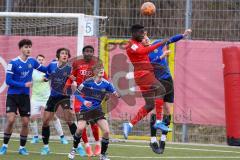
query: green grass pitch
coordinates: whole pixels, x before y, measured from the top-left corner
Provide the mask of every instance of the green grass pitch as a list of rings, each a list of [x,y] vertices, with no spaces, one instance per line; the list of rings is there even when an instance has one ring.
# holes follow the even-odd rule
[[[240,149],[236,147],[221,146],[207,145],[201,145],[179,144],[167,144],[164,154],[160,155],[154,154],[151,150],[147,142],[138,142],[140,143],[132,142],[123,142],[119,143],[110,143],[108,153],[111,160],[131,159],[136,160],[147,160],[156,159],[165,160],[172,159],[176,160],[181,159],[206,160],[210,160],[214,159],[219,160],[240,159]],[[19,146],[19,141],[15,139],[10,141],[7,154],[2,156],[0,156],[0,160],[68,160],[67,155],[71,148],[71,143],[67,145],[60,144],[57,140],[50,143],[51,154],[46,156],[40,156],[40,148],[42,147],[42,143],[37,144],[33,144],[27,143],[27,148],[31,154],[28,156],[23,156],[19,155],[17,151]],[[78,154],[75,159],[78,160],[88,160],[88,157],[80,157]],[[92,157],[91,160],[97,160],[97,157]]]

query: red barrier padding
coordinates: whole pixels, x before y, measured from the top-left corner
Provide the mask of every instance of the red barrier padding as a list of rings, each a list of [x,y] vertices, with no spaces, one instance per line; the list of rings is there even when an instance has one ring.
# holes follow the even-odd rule
[[[240,48],[236,47],[228,47],[222,49],[223,56],[224,72],[224,78],[225,98],[225,107],[226,121],[226,125],[227,139],[228,145],[239,146],[240,146]]]

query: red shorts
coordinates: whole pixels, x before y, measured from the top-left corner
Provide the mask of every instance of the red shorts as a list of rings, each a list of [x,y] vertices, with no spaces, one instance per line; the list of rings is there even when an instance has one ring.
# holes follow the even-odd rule
[[[149,71],[137,71],[135,72],[134,73],[134,78],[136,83],[139,87],[142,92],[145,91],[149,90],[153,85],[154,84],[157,82],[158,82],[156,78],[155,77],[154,73],[153,73]]]
[[[82,104],[83,103],[76,98],[74,98],[74,111],[76,112],[80,112],[80,108]]]

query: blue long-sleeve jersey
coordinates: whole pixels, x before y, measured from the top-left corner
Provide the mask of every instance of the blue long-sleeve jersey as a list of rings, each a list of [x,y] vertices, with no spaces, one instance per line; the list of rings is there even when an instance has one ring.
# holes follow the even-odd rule
[[[50,96],[56,97],[64,95],[63,90],[63,89],[68,78],[71,72],[71,66],[68,64],[65,65],[61,67],[58,66],[58,61],[53,61],[48,65],[47,70],[48,68],[46,76],[50,81],[51,91]]]
[[[30,89],[27,87],[25,87],[25,83],[27,82],[31,82],[32,80],[32,75],[33,69],[36,69],[42,72],[46,73],[47,69],[47,68],[39,64],[34,58],[30,57],[28,57],[26,61],[21,60],[20,57],[16,57],[16,58],[11,60],[7,67],[6,76],[6,84],[9,86],[7,94],[25,94],[29,95]]]
[[[160,57],[163,53],[163,50],[164,46],[161,46],[149,54],[149,57],[150,61],[153,65],[155,69],[154,72],[157,79],[167,79],[171,77],[170,71],[166,57],[165,59],[164,57],[161,61]],[[182,34],[181,34],[171,37],[170,40],[165,44],[168,45],[172,43],[176,42],[184,38]],[[152,43],[155,44],[163,40],[157,40]]]
[[[85,80],[78,88],[76,92],[74,94],[78,100],[79,100],[83,103],[86,100],[92,102],[92,106],[90,107],[88,107],[84,105],[81,106],[80,111],[86,111],[93,110],[97,109],[101,111],[102,110],[101,106],[101,102],[102,102],[104,98],[107,93],[112,93],[116,92],[116,91],[112,84],[105,79],[103,77],[102,80],[100,82],[96,83],[93,78],[88,78],[90,79]],[[81,96],[82,94],[84,97],[83,99]]]

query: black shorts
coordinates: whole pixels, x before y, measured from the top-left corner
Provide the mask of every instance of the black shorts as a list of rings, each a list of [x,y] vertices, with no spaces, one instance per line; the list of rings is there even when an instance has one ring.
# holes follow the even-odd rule
[[[166,95],[164,97],[164,102],[173,103],[174,101],[174,89],[172,77],[171,77],[167,79],[162,80],[164,79],[161,79],[160,81],[163,85],[164,86],[166,91]]]
[[[17,114],[19,111],[20,116],[23,117],[29,117],[31,112],[29,111],[31,111],[30,102],[30,96],[25,94],[9,94],[7,95],[6,106],[6,113],[8,113],[13,112]]]
[[[56,111],[61,104],[61,106],[64,110],[65,109],[71,109],[70,100],[70,96],[62,96],[56,97],[50,96],[47,102],[46,106],[45,111],[52,112],[56,112]]]
[[[86,121],[88,123],[93,124],[97,123],[97,121],[102,119],[106,119],[105,117],[105,113],[100,110],[96,109],[95,110],[87,111],[83,111],[76,113],[76,115],[77,121],[82,120]]]

